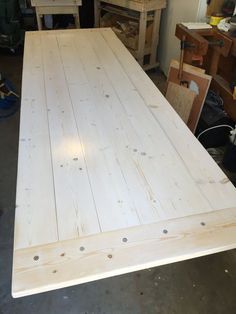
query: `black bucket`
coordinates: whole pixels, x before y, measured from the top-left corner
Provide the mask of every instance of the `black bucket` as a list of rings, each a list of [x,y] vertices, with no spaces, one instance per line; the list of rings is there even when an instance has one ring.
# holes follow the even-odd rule
[[[228,170],[232,172],[236,172],[236,145],[232,143],[231,143],[227,146],[222,163],[224,167]]]

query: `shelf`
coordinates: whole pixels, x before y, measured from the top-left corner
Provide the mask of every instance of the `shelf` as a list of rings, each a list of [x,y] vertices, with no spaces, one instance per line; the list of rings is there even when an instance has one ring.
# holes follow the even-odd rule
[[[127,48],[134,57],[137,58],[138,56],[138,50],[134,50],[128,47]],[[144,55],[149,55],[151,52],[151,47],[146,47],[144,51]]]
[[[119,9],[115,7],[106,5],[105,6],[101,6],[100,9],[110,13],[118,15],[125,17],[129,19],[131,19],[139,21],[139,12],[137,15],[135,11],[132,12],[135,12],[135,15],[131,14],[130,11],[125,10],[123,9]],[[147,21],[153,21],[154,17],[153,14],[148,14]]]

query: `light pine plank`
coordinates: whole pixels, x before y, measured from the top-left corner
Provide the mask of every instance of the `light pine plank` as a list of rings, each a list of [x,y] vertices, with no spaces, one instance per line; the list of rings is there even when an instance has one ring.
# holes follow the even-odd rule
[[[44,73],[50,133],[51,137],[52,155],[54,177],[56,198],[59,236],[60,240],[75,238],[79,236],[100,232],[100,228],[96,208],[93,197],[87,172],[86,163],[84,157],[83,147],[84,143],[80,140],[77,128],[70,96],[69,93],[57,40],[56,36],[49,33],[43,37],[41,34],[41,46],[43,51]]]
[[[163,177],[164,171],[160,166],[156,172],[152,162],[156,158],[152,143],[147,150],[146,142],[148,139],[148,135],[143,136],[146,125],[141,127],[142,132],[142,136],[138,137],[137,129],[133,127],[131,122],[134,118],[131,103],[128,103],[130,110],[123,106],[122,101],[125,96],[128,102],[135,96],[134,92],[128,100],[124,90],[119,95],[113,85],[109,82],[109,78],[103,63],[98,58],[98,50],[102,49],[100,54],[103,54],[106,48],[99,47],[97,51],[93,51],[91,44],[86,46],[85,52],[91,51],[88,60],[92,70],[90,78],[90,85],[96,84],[102,86],[105,95],[110,95],[105,102],[104,110],[100,104],[96,116],[101,117],[102,122],[99,126],[100,130],[105,124],[106,132],[109,136],[113,152],[123,173],[128,190],[135,204],[142,223],[152,222],[161,219],[175,215],[176,210],[170,195],[168,197],[168,188],[171,192],[171,187],[165,182],[160,183],[155,179],[158,177]],[[78,55],[81,55],[81,42],[85,42],[85,38],[81,35],[76,41],[78,49]],[[89,37],[94,32],[86,33],[86,40],[92,42],[96,41],[97,34],[93,37]],[[108,56],[105,53],[105,58],[109,66],[115,67],[114,60],[107,59]],[[136,189],[138,185],[135,181],[140,182],[143,190],[138,193]],[[140,198],[146,195],[146,206],[142,207],[144,202],[140,203]],[[101,65],[99,71],[96,70],[97,64]],[[138,101],[134,98],[132,104]],[[118,79],[115,74],[114,80]],[[149,156],[153,159],[151,163]],[[138,127],[140,130],[140,120]],[[94,64],[91,60],[95,60]],[[111,72],[113,76],[115,72]]]
[[[141,226],[97,235],[78,240],[66,241],[46,246],[16,251],[14,264],[13,297],[19,297],[88,282],[157,266],[180,261],[235,248],[236,244],[236,226],[232,223],[236,216],[236,207],[219,211],[186,217],[159,223]],[[169,233],[162,233],[166,229]],[[36,255],[38,260],[33,260]],[[83,251],[78,250],[82,247]]]
[[[118,95],[119,103],[115,103],[113,111],[116,111],[116,115],[122,117],[124,124],[124,128],[127,132],[127,136],[131,137],[131,146],[139,142],[138,149],[138,153],[133,156],[138,167],[146,182],[148,182],[153,194],[153,198],[162,205],[163,213],[160,210],[158,215],[165,219],[173,218],[182,215],[194,214],[199,210],[212,210],[211,206],[202,194],[189,174],[178,155],[176,155],[171,143],[166,136],[146,106],[144,101],[115,57],[100,34],[95,34],[91,32],[85,35],[93,47],[96,55],[100,62],[115,91],[115,95]],[[112,64],[113,71],[109,71]],[[164,173],[169,173],[167,178]],[[123,105],[123,116],[121,109]],[[160,181],[156,178],[162,178]]]
[[[102,30],[102,33],[109,46],[125,71],[152,114],[161,127],[165,135],[171,142],[175,150],[175,154],[181,158],[187,170],[193,179],[196,185],[201,189],[202,193],[209,202],[213,209],[220,209],[233,207],[236,201],[235,188],[223,172],[197,140],[191,133],[169,104],[165,98],[157,89],[134,59],[124,46],[122,46],[114,33],[110,30]]]
[[[78,111],[78,120],[87,110],[87,116],[90,117],[91,124],[96,134],[102,129],[101,138],[107,141],[101,146],[108,159],[112,159],[116,161],[116,166],[122,178],[121,184],[128,190],[127,197],[132,200],[134,208],[138,211],[138,216],[142,223],[149,223],[160,219],[157,209],[161,206],[154,196],[151,188],[139,167],[138,160],[133,162],[133,159],[142,159],[140,143],[134,130],[130,129],[129,121],[127,116],[127,112],[122,107],[119,99],[116,95],[110,83],[102,66],[96,56],[91,46],[84,47],[79,43],[84,42],[83,38],[79,38],[71,37],[68,44],[70,55],[70,60],[73,59],[72,54],[80,57],[82,48],[86,52],[91,51],[86,66],[90,64],[89,84],[81,86],[83,90],[76,91],[72,86],[71,93],[80,111]],[[73,77],[77,77],[80,82],[83,81],[85,74],[81,77],[81,73],[82,64],[77,61],[73,68],[74,72]],[[82,105],[77,101],[76,92],[82,97],[83,102],[87,100],[86,104]],[[93,85],[98,91],[94,92],[87,87]],[[73,43],[77,44],[77,50],[73,50]],[[93,143],[100,143],[98,139]],[[129,131],[124,128],[129,126]],[[84,132],[86,137],[89,132]],[[80,120],[79,125],[82,125],[82,121]],[[100,91],[99,86],[103,86]],[[88,100],[88,95],[90,98],[90,103]],[[122,203],[124,202],[124,198],[122,198]],[[82,120],[86,120],[85,116]],[[130,131],[129,135],[126,133]],[[134,135],[131,136],[132,131]],[[137,223],[135,218],[135,224]]]
[[[122,228],[139,224],[139,218],[132,200],[129,196],[121,169],[113,150],[112,142],[109,139],[109,130],[106,124],[109,120],[109,111],[103,112],[104,116],[100,120],[99,111],[101,107],[107,106],[106,99],[107,99],[105,87],[102,82],[97,81],[95,75],[94,71],[98,71],[96,67],[93,67],[94,57],[85,42],[78,42],[78,50],[75,49],[74,43],[77,44],[77,36],[70,39],[60,36],[58,39],[60,47],[64,50],[62,55],[68,82],[77,78],[76,84],[69,83],[69,89],[74,108],[78,128],[84,143],[85,154],[85,158],[95,201],[102,230],[105,231]]]
[[[57,221],[54,194],[54,189],[52,167],[51,156],[50,137],[49,133],[43,73],[43,68],[41,50],[41,45],[38,35],[30,33],[26,35],[26,41],[24,55],[24,67],[22,89],[19,147],[16,203],[14,248],[20,248],[44,244],[57,241],[58,237],[57,230]]]

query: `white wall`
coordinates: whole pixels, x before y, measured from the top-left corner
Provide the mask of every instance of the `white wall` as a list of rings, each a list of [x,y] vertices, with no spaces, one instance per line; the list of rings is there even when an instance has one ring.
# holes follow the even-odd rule
[[[199,0],[199,4],[197,17],[197,21],[202,22],[206,22],[207,18],[206,19],[207,5],[207,0]]]
[[[160,42],[158,52],[158,57],[160,64],[161,68],[167,76],[169,66],[171,59],[178,59],[180,52],[180,42],[175,36],[175,32],[176,24],[182,22],[195,22],[202,19],[204,14],[204,7],[206,7],[206,0],[167,0],[167,8],[163,11],[162,15],[160,35]]]

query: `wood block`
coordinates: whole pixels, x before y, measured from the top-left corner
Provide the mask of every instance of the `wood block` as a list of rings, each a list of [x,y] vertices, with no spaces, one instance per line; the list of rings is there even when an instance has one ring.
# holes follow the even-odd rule
[[[167,89],[166,98],[185,123],[187,124],[195,97],[196,97],[196,93],[185,87],[171,82],[169,82],[168,85]]]
[[[194,72],[194,67],[189,68],[185,65],[184,64],[183,72],[183,76],[182,81],[186,81],[190,84],[192,84],[196,85],[198,89],[198,93],[194,101],[187,124],[190,130],[194,133],[196,129],[202,109],[211,81],[212,77],[203,73],[200,72],[198,67]],[[180,81],[178,77],[179,67],[179,63],[175,61],[170,63],[170,68],[168,78],[168,82],[172,82],[180,85]]]
[[[190,65],[186,63],[184,63],[183,67],[184,71],[189,71],[187,72],[195,74],[196,72],[204,74],[206,72],[205,69],[204,69]],[[172,59],[171,61],[171,65],[178,68],[179,66],[179,61]]]

